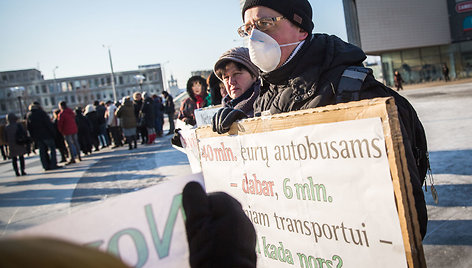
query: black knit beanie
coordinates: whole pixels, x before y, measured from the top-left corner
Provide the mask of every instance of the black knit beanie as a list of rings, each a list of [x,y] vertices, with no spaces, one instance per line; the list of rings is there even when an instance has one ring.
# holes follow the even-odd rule
[[[276,11],[280,13],[289,20],[293,23],[301,28],[310,34],[311,34],[314,27],[312,20],[312,9],[310,3],[306,0],[246,0],[242,10],[242,16],[244,22],[244,14],[247,9],[257,6],[262,6],[267,7]]]

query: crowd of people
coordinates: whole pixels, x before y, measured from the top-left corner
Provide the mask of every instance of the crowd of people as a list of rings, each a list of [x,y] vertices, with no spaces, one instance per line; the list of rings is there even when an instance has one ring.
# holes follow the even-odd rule
[[[163,136],[164,114],[169,114],[169,133],[173,134],[174,130],[173,118],[175,113],[173,99],[166,91],[162,97],[155,94],[151,96],[145,92],[135,92],[132,97],[124,97],[121,101],[114,103],[110,101],[104,102],[96,101],[83,107],[70,108],[64,100],[60,102],[57,109],[53,111],[51,116],[42,108],[39,102],[34,102],[28,107],[28,111],[22,121],[13,113],[9,113],[6,117],[6,125],[0,127],[2,143],[2,153],[4,160],[10,158],[16,176],[26,176],[24,155],[39,150],[39,157],[44,171],[62,168],[58,163],[56,149],[60,154],[61,158],[59,162],[68,165],[81,161],[83,157],[110,146],[113,149],[128,145],[129,150],[136,149],[139,139],[143,145],[153,144],[156,138]],[[18,159],[21,164],[18,168]]]

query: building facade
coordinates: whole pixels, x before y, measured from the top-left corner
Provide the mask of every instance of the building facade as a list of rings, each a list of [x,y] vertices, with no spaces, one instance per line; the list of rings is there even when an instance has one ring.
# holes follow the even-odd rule
[[[114,100],[114,95],[110,73],[53,79],[44,80],[39,70],[33,69],[23,70],[0,72],[0,114],[5,114],[13,112],[22,117],[27,111],[28,105],[37,100],[42,106],[45,111],[49,113],[53,110],[57,108],[60,101],[66,101],[69,107],[84,107],[88,104],[92,104],[96,100],[103,101]],[[164,90],[161,68],[159,64],[152,65],[140,66],[139,70],[134,70],[114,73],[114,84],[116,91],[117,100],[121,100],[124,96],[130,96],[137,91],[141,92],[145,91],[151,94],[159,94]]]
[[[393,85],[393,73],[398,70],[407,84],[419,83],[444,79],[442,71],[444,65],[449,69],[449,75],[452,79],[470,77],[472,73],[472,25],[472,1],[458,0],[399,0],[395,1],[379,0],[343,0],[348,38],[350,42],[361,47],[367,54],[381,56],[383,74],[385,81],[388,85]]]

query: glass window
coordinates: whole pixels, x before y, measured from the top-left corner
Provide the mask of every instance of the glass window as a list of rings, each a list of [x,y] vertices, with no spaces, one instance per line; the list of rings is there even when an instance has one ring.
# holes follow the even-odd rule
[[[434,47],[429,47],[421,48],[421,55],[423,58],[429,56],[438,56],[440,53],[440,48],[436,46]]]
[[[71,103],[75,103],[76,101],[75,100],[75,96],[73,95],[71,96],[70,97]]]
[[[0,105],[0,109],[3,111],[6,111],[7,110],[6,107],[5,103],[1,103]]]
[[[410,59],[420,58],[419,51],[419,49],[408,49],[410,50],[406,50],[402,51],[402,56],[403,60]]]
[[[52,106],[55,102],[56,103],[55,97],[53,96],[50,97],[51,103]]]
[[[47,93],[47,90],[46,85],[41,85],[42,93]]]
[[[121,76],[119,76],[119,83],[120,85],[123,84],[123,77]]]
[[[45,106],[49,106],[48,98],[44,98],[44,104]]]
[[[461,43],[460,44],[460,50],[463,52],[468,51],[472,51],[472,42],[463,42]]]
[[[39,88],[40,87],[36,86],[35,87],[36,94],[40,94]]]
[[[111,78],[109,77],[107,77],[106,80],[107,85],[110,85],[111,83]]]

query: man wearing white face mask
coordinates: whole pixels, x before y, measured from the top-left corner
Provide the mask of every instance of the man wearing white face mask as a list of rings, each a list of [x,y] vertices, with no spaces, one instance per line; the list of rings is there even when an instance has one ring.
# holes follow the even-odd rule
[[[370,69],[363,68],[362,62],[366,59],[365,53],[359,48],[343,41],[337,37],[324,34],[313,34],[312,9],[308,0],[246,0],[241,13],[245,24],[238,28],[238,33],[243,37],[249,38],[248,45],[251,61],[262,71],[261,76],[262,81],[261,92],[254,104],[254,113],[256,117],[262,114],[274,114],[317,107],[356,100],[393,96],[399,108],[404,142],[414,195],[420,230],[423,238],[426,232],[427,216],[425,201],[421,185],[426,174],[418,163],[422,157],[416,157],[413,152],[418,153],[418,144],[426,146],[426,141],[423,128],[413,108],[408,101],[389,88],[375,80]]]

